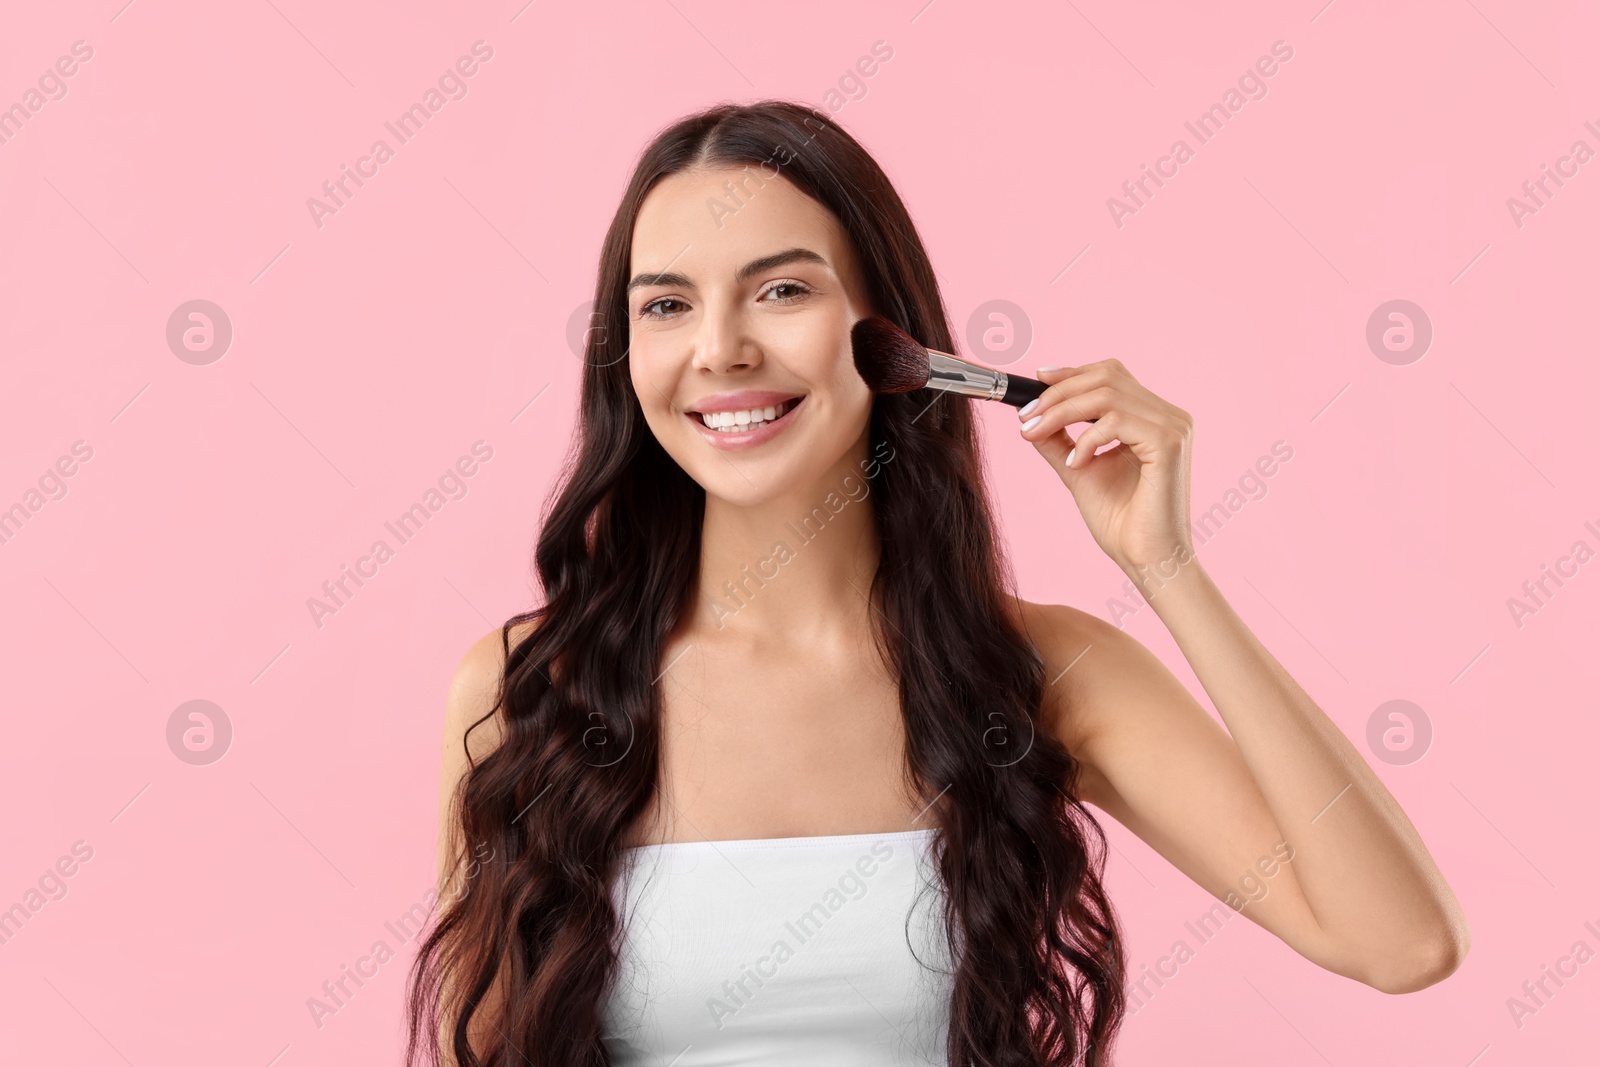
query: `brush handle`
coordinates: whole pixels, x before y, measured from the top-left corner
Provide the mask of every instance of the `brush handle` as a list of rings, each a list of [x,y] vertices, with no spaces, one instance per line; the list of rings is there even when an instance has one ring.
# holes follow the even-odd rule
[[[999,398],[1003,403],[1020,408],[1040,396],[1047,387],[1045,383],[1035,379],[1022,376],[1007,374],[1004,394]]]
[[[926,383],[928,388],[983,400],[995,400],[1019,408],[1038,398],[1047,388],[1046,382],[1020,375],[1013,375],[966,361],[946,353],[928,349],[929,375]]]
[[[1039,397],[1047,387],[1045,383],[1023,376],[1008,375],[1006,377],[1006,387],[1004,393],[1000,398],[1002,402],[1019,408]],[[1095,419],[1082,420],[1094,424]]]

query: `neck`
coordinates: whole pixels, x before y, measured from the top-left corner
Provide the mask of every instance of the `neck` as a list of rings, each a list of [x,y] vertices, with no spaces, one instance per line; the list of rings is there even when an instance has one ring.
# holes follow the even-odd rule
[[[696,624],[710,632],[734,635],[753,642],[784,641],[859,627],[867,620],[867,598],[879,558],[874,501],[866,475],[867,430],[816,482],[797,487],[756,506],[738,506],[716,497],[707,496],[702,532]]]

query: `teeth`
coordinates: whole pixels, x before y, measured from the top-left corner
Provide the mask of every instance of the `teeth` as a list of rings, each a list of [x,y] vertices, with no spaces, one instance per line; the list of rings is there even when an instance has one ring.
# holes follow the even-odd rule
[[[747,432],[751,428],[775,420],[792,407],[792,402],[785,401],[777,405],[727,412],[701,413],[703,424],[710,428],[729,433]]]

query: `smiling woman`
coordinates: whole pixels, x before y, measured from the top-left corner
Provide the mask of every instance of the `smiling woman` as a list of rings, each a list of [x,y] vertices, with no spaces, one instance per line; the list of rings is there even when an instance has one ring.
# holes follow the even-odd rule
[[[865,428],[873,396],[854,369],[849,340],[849,326],[871,312],[850,240],[837,218],[785,178],[772,179],[732,222],[711,219],[696,207],[730,181],[727,167],[699,166],[663,177],[642,203],[635,231],[628,288],[631,380],[650,428],[673,460],[707,491],[708,507],[742,507],[770,498],[777,487],[803,493],[847,452],[866,454]],[[759,376],[764,389],[727,388]],[[783,436],[783,448],[761,447]],[[715,415],[716,429],[698,416]]]
[[[586,334],[576,452],[544,520],[535,555],[545,600],[469,648],[450,688],[440,790],[439,875],[444,906],[411,971],[409,1055],[459,1066],[764,1063],[836,1067],[923,1063],[1106,1067],[1127,1004],[1124,941],[1102,882],[1107,843],[1088,802],[1117,818],[1220,901],[1275,842],[1296,857],[1244,914],[1319,965],[1392,993],[1422,987],[1450,973],[1466,949],[1465,922],[1413,829],[1353,748],[1225,607],[1185,540],[1189,416],[1140,387],[1116,361],[1053,369],[1021,432],[1071,490],[1096,541],[1132,578],[1177,547],[1185,566],[1152,597],[1238,744],[1142,644],[1080,610],[1019,599],[991,517],[972,398],[926,389],[874,396],[853,363],[851,327],[878,314],[931,349],[954,347],[932,265],[903,202],[865,149],[812,108],[770,101],[713,107],[664,129],[642,154],[603,243],[593,308],[607,328]],[[829,511],[822,530],[733,615],[721,600],[800,516],[880,459],[873,492]],[[907,859],[839,914],[819,888],[879,842]],[[705,200],[780,152],[788,161],[734,216],[710,217]],[[791,921],[806,928],[805,952],[780,970],[762,963]],[[470,895],[449,892],[467,868],[464,841],[490,844]],[[1073,447],[1074,414],[1092,421]]]

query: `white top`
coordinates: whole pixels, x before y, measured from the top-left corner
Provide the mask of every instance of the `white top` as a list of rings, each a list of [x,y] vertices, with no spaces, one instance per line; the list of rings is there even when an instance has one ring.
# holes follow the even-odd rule
[[[617,986],[603,1012],[605,1041],[616,1067],[701,1067],[777,1063],[792,1067],[884,1067],[913,1064],[945,1067],[953,962],[943,930],[943,888],[929,850],[933,829],[894,833],[671,843],[630,848],[613,892],[624,929]]]

